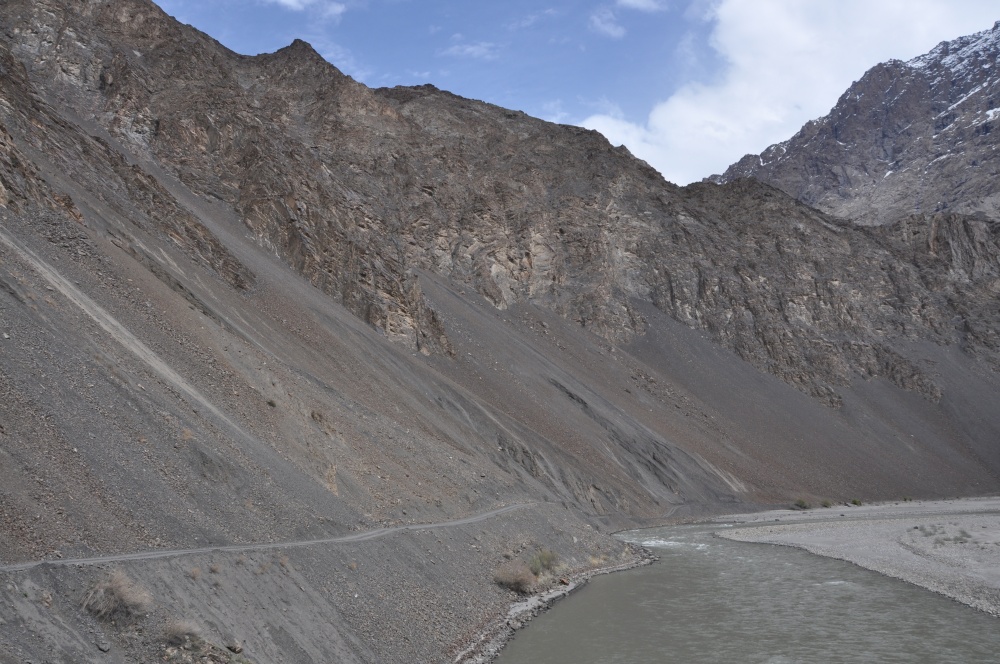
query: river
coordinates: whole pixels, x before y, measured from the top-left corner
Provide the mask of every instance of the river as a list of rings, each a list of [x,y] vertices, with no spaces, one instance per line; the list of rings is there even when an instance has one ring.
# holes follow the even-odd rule
[[[997,619],[929,591],[846,563],[786,547],[728,541],[711,536],[724,526],[713,524],[671,527],[625,533],[621,538],[653,548],[661,560],[653,565],[595,579],[520,631],[501,653],[498,664],[553,664],[730,663],[781,664],[831,662],[856,663],[971,663],[1000,661],[1000,623]]]

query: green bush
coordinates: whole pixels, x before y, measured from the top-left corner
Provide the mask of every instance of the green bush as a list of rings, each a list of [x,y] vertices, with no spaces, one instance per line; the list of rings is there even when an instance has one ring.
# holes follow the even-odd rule
[[[800,498],[800,499],[796,500],[794,504],[794,508],[801,510],[806,510],[810,508],[810,504],[805,500]]]
[[[543,572],[553,570],[558,563],[558,555],[554,552],[548,549],[539,549],[532,557],[528,565],[531,571],[535,576],[539,576]]]

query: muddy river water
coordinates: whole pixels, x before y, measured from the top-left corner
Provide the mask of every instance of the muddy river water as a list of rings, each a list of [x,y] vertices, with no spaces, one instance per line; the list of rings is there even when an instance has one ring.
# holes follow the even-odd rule
[[[671,527],[627,533],[621,537],[654,548],[661,560],[650,566],[598,578],[527,625],[503,651],[498,664],[727,663],[781,664],[829,662],[860,663],[961,663],[1000,662],[1000,620],[928,591],[843,562],[786,547],[728,541],[712,536],[720,524]]]

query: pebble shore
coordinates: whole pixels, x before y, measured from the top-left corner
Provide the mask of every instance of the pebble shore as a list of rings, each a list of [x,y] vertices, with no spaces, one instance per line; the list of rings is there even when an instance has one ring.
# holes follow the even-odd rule
[[[731,527],[715,532],[717,536],[731,540],[797,547],[815,554],[847,561],[867,569],[929,589],[992,615],[1000,617],[1000,498],[978,498],[943,501],[920,501],[860,506],[841,506],[812,510],[780,510],[747,515],[731,515],[713,520]]]

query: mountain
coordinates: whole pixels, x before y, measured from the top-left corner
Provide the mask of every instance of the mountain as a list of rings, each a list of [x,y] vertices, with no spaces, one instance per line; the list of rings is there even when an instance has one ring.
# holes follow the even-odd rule
[[[595,132],[550,123],[427,86],[373,90],[340,73],[301,40],[271,55],[239,56],[144,0],[8,0],[0,6],[0,571],[0,660],[149,661],[176,656],[192,622],[214,646],[238,645],[250,661],[450,662],[485,630],[505,628],[513,592],[493,582],[498,571],[551,549],[571,574],[638,562],[641,557],[607,534],[623,528],[771,504],[984,494],[1000,489],[996,284],[997,239],[989,218],[956,212],[871,226],[829,215],[755,179],[678,188]],[[152,596],[140,612],[103,620],[81,606],[110,595],[143,599],[139,585]]]
[[[906,62],[894,60],[873,67],[841,96],[829,115],[806,124],[793,138],[771,146],[759,155],[747,155],[714,180],[722,183],[753,176],[820,210],[864,224],[887,224],[905,216],[950,213],[973,215],[980,213],[990,220],[1000,219],[1000,157],[997,153],[1000,136],[995,130],[1000,126],[1000,20],[991,29],[937,45],[931,52]]]

